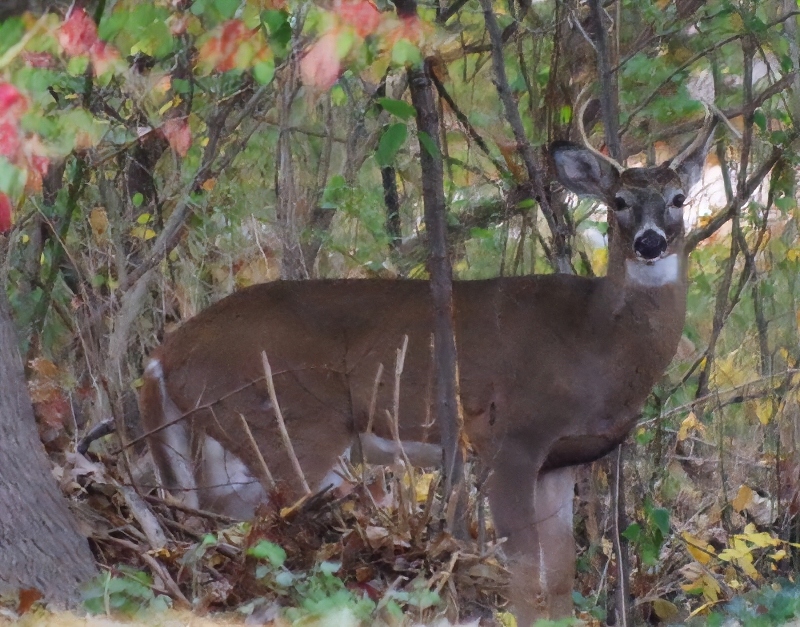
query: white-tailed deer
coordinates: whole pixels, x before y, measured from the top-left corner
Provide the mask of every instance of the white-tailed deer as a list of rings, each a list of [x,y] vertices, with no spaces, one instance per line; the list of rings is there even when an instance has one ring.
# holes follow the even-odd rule
[[[452,293],[465,433],[483,464],[492,470],[486,487],[497,534],[508,539],[505,548],[512,574],[510,597],[522,626],[540,616],[570,614],[574,553],[571,512],[572,485],[550,471],[599,459],[622,441],[635,424],[643,403],[674,355],[684,324],[687,288],[682,207],[703,166],[713,125],[710,120],[696,140],[668,165],[624,170],[592,149],[556,142],[549,150],[557,179],[571,191],[596,197],[611,207],[608,270],[606,278],[547,275],[455,282]],[[260,354],[265,351],[272,368],[275,394],[303,474],[314,489],[329,484],[338,459],[356,442],[368,458],[398,452],[385,413],[394,411],[394,377],[386,374],[378,387],[374,385],[379,367],[393,373],[398,349],[408,337],[399,393],[399,437],[410,460],[428,463],[441,458],[438,427],[430,418],[433,398],[431,352],[432,314],[428,282],[408,280],[319,280],[274,282],[250,287],[217,302],[168,336],[146,368],[140,400],[144,423],[163,485],[194,506],[246,519],[267,495],[264,464],[252,446],[255,442],[272,475],[300,493],[301,485],[282,441]],[[375,418],[372,433],[366,434],[372,406]],[[242,427],[246,418],[252,440]]]

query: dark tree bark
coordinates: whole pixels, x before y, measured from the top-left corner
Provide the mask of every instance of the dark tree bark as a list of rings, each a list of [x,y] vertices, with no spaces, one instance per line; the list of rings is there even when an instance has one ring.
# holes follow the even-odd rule
[[[408,69],[409,85],[413,104],[417,112],[417,126],[420,150],[425,221],[429,246],[428,269],[430,277],[434,319],[434,352],[436,400],[436,415],[440,425],[444,459],[445,487],[447,494],[463,485],[463,460],[460,448],[460,418],[458,414],[457,358],[452,312],[452,270],[448,253],[443,163],[439,143],[439,118],[428,68]],[[402,17],[416,16],[416,0],[396,0],[397,13]],[[459,502],[456,507],[457,515],[454,531],[461,534],[465,502]],[[460,490],[453,495],[459,499]]]
[[[22,362],[4,290],[0,289],[0,594],[32,588],[41,592],[46,600],[59,604],[72,604],[78,599],[78,587],[96,573],[94,560],[86,539],[80,534],[63,495],[59,491],[50,471],[50,465],[36,430],[31,402],[23,373]]]

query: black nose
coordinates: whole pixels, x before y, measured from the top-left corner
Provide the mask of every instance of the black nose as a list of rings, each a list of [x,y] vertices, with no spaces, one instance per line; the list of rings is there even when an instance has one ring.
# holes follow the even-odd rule
[[[652,229],[648,229],[641,234],[634,242],[634,248],[637,254],[641,257],[648,260],[658,258],[667,248],[667,243],[666,239],[663,235]]]

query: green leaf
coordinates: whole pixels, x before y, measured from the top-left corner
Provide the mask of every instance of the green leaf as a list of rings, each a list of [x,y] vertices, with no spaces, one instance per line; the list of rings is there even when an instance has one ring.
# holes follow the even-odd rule
[[[269,59],[255,64],[253,68],[253,75],[257,82],[263,85],[265,85],[271,82],[275,73],[275,65],[273,59]]]
[[[337,84],[331,88],[330,93],[331,101],[334,106],[344,106],[347,102],[347,96],[342,86]]]
[[[136,192],[132,197],[132,202],[135,207],[139,207],[143,204],[144,198],[142,193],[138,192]]]
[[[188,94],[190,91],[190,85],[189,81],[185,79],[173,78],[171,84],[174,92],[180,94]]]
[[[289,16],[287,12],[282,10],[266,10],[261,13],[261,21],[267,29],[269,34],[271,43],[276,44],[281,47],[286,46],[291,39],[292,33],[291,26],[289,22]]]
[[[621,535],[626,538],[632,542],[637,542],[640,538],[642,534],[641,526],[637,523],[632,523],[623,531]]]
[[[421,65],[422,59],[422,55],[418,47],[406,39],[399,39],[392,48],[391,56],[392,64],[403,66],[407,65],[416,66]]]
[[[77,56],[69,59],[67,66],[67,72],[73,76],[80,76],[86,73],[89,63],[88,57],[82,56]]]
[[[435,159],[441,159],[441,154],[437,145],[427,133],[423,131],[418,133],[419,142],[431,156]]]
[[[240,5],[240,0],[214,0],[214,6],[222,18],[227,20],[232,18]]]
[[[283,548],[276,544],[265,540],[262,540],[246,551],[248,555],[261,560],[267,559],[274,567],[279,567],[283,565],[286,559],[286,553]]]
[[[754,111],[753,116],[754,122],[762,132],[766,132],[767,124],[766,116],[763,109],[759,108]]]
[[[560,108],[559,115],[561,125],[565,126],[569,124],[572,118],[573,113],[572,111],[572,107],[568,105],[565,105]]]
[[[416,109],[411,105],[404,101],[384,97],[377,100],[380,105],[387,111],[393,115],[403,120],[407,120],[416,116]]]
[[[382,136],[375,154],[375,159],[381,167],[387,167],[392,163],[398,151],[405,141],[408,133],[405,123],[395,123],[388,127]]]
[[[651,513],[651,519],[657,527],[665,536],[668,535],[670,526],[669,519],[669,510],[662,508],[654,508]]]
[[[23,191],[27,176],[25,171],[11,164],[5,157],[0,157],[0,191],[6,194],[11,198],[18,198]]]
[[[4,53],[21,39],[25,31],[25,27],[21,17],[14,17],[6,20],[0,23],[0,54]]]

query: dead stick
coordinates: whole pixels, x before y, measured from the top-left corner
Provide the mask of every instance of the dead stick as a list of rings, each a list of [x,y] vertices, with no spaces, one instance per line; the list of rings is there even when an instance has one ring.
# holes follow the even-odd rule
[[[368,434],[372,433],[372,430],[374,418],[374,414],[376,407],[378,390],[382,376],[384,367],[382,363],[379,363],[374,383],[369,409],[368,420],[368,424],[365,432]]]
[[[294,470],[306,494],[310,494],[311,492],[306,480],[290,439],[280,407],[277,400],[271,368],[265,351],[261,352],[262,362],[269,393],[270,399],[274,409],[276,418],[283,442],[291,461]]]
[[[263,471],[264,475],[267,480],[269,490],[274,490],[276,486],[274,479],[258,446],[250,429],[246,419],[243,414],[239,413],[240,419],[245,432],[250,442]]]

